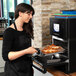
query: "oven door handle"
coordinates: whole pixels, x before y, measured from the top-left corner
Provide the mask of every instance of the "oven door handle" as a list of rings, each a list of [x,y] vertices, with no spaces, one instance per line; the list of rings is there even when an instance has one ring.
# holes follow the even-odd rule
[[[45,73],[47,72],[46,68],[41,66],[42,68],[42,69],[33,64],[33,67],[40,71],[40,72]]]

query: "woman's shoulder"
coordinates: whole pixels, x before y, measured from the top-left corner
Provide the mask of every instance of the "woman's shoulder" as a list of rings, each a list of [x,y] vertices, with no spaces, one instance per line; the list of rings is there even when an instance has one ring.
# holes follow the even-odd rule
[[[13,28],[8,27],[7,30],[6,28],[3,34],[3,36],[13,36],[14,34],[15,33]]]
[[[11,33],[12,32],[15,30],[11,24],[7,29],[5,29],[4,33],[7,32]]]
[[[6,40],[6,39],[9,40],[13,39],[15,33],[13,29],[9,27],[4,31],[3,35],[3,39]]]
[[[9,27],[6,29],[5,29],[4,33],[12,33],[13,31],[13,29]]]

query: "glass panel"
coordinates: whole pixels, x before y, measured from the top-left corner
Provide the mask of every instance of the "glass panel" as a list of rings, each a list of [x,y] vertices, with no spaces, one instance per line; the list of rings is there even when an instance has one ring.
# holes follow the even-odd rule
[[[14,0],[9,0],[9,5],[10,3],[9,7],[10,5],[9,9],[9,12],[14,12]]]
[[[25,3],[30,4],[32,2],[30,0],[26,0]]]
[[[3,6],[4,14],[4,18],[7,18],[7,4],[6,0],[3,0]]]
[[[23,3],[25,1],[23,0],[17,0],[17,4]]]

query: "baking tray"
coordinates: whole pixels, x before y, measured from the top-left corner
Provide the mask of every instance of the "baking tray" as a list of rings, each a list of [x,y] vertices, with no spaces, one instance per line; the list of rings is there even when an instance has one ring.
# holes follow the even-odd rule
[[[46,56],[53,55],[59,53],[57,54],[62,53],[66,52],[65,51],[65,49],[61,47],[60,51],[53,53],[51,53],[47,54],[49,53],[46,54],[41,51],[44,49],[44,48],[49,46],[48,44],[47,46],[40,48],[36,48],[37,52],[38,51],[37,55],[40,56]]]

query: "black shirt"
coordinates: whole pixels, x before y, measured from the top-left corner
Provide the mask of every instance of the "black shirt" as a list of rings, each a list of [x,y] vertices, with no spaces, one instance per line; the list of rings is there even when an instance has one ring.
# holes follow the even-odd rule
[[[3,41],[2,54],[3,58],[6,62],[5,67],[5,75],[8,76],[25,76],[23,75],[28,76],[32,76],[32,60],[30,55],[28,54],[27,54],[16,59],[11,61],[8,59],[8,53],[11,51],[19,51],[27,48],[31,46],[31,38],[29,34],[28,34],[24,31],[18,31],[12,28],[7,28],[4,33],[3,37]]]

